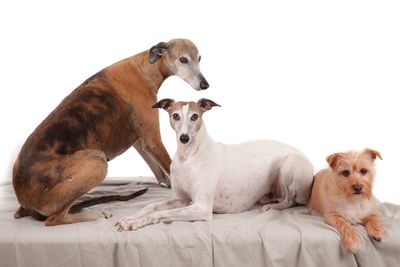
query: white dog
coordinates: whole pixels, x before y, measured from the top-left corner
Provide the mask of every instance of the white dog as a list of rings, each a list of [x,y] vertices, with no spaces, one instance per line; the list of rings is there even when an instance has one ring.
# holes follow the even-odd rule
[[[202,120],[202,114],[219,104],[207,99],[202,99],[197,102],[175,102],[171,99],[163,99],[154,105],[153,108],[162,108],[169,112],[171,125],[177,136],[178,149],[172,161],[170,178],[173,192],[172,199],[148,205],[134,215],[123,218],[116,225],[119,231],[126,230],[135,230],[146,225],[160,222],[208,220],[212,219],[212,213],[232,213],[241,212],[249,209],[258,201],[262,199],[264,203],[270,203],[263,207],[263,211],[270,209],[285,209],[300,204],[305,204],[309,196],[313,179],[313,167],[309,160],[298,150],[284,143],[267,140],[253,141],[235,145],[228,145],[214,142],[207,133],[206,128]]]

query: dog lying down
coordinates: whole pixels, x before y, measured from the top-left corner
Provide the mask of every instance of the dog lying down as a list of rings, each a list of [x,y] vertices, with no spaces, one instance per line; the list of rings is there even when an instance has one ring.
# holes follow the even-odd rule
[[[310,198],[308,205],[310,209],[322,215],[326,223],[336,228],[340,235],[343,247],[356,254],[363,244],[361,236],[351,224],[362,224],[370,238],[380,241],[386,236],[385,230],[381,224],[378,213],[378,202],[372,194],[373,185],[376,173],[375,168],[375,163],[376,158],[381,158],[380,152],[367,148],[362,151],[352,151],[337,153],[328,156],[326,159],[331,167],[320,171],[316,174]]]
[[[207,133],[202,117],[205,112],[218,105],[211,100],[201,99],[197,102],[176,102],[171,99],[163,99],[155,104],[152,108],[161,108],[169,112],[171,126],[175,130],[177,139],[177,150],[171,165],[171,183],[173,191],[172,199],[148,205],[134,215],[123,218],[116,224],[118,231],[135,230],[150,224],[162,222],[208,220],[212,219],[212,213],[236,213],[250,209],[254,204],[262,199],[264,203],[269,203],[262,207],[263,211],[271,209],[283,209],[306,203],[310,193],[313,179],[313,167],[310,161],[298,150],[284,143],[268,140],[252,141],[234,145],[227,145],[213,141]]]

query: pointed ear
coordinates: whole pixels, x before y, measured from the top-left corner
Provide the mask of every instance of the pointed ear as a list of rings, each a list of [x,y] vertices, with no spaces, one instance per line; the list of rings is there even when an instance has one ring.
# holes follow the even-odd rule
[[[211,109],[212,107],[216,106],[220,107],[220,105],[211,100],[205,98],[201,98],[203,99],[198,100],[197,104],[204,110],[202,111],[207,111]]]
[[[167,111],[171,108],[172,105],[175,101],[173,99],[169,99],[167,98],[168,99],[163,99],[159,101],[152,106],[152,108],[161,108]]]
[[[332,154],[326,157],[326,160],[331,168],[334,169],[335,169],[339,160],[343,157],[343,153],[336,153]]]
[[[164,42],[161,42],[156,45],[150,48],[149,55],[149,60],[150,64],[152,64],[159,60],[167,51],[168,47],[168,44]]]
[[[365,148],[367,149],[364,149],[363,153],[370,155],[373,160],[375,160],[377,157],[382,160],[382,158],[380,154],[381,153],[377,151],[369,148]]]

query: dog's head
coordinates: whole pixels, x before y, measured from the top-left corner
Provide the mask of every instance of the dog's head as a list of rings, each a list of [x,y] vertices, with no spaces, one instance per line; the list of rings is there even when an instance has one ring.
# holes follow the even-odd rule
[[[216,106],[221,106],[211,100],[203,98],[195,102],[185,102],[181,101],[177,102],[171,99],[165,99],[161,100],[152,106],[152,108],[161,108],[165,110],[169,113],[171,127],[175,130],[177,138],[177,142],[185,145],[189,144],[195,140],[200,129],[203,123],[202,119],[202,115],[213,107]]]
[[[209,86],[207,81],[201,73],[199,64],[201,57],[196,46],[190,40],[184,39],[174,39],[166,43],[167,42],[162,42],[152,47],[149,52],[149,62],[152,64],[158,62],[165,67],[169,75],[176,75],[191,85],[196,90],[206,90]]]
[[[336,153],[329,155],[326,159],[335,175],[336,183],[348,200],[355,197],[363,197],[370,198],[372,195],[372,187],[376,173],[375,168],[375,159],[378,158],[382,159],[380,153],[377,151],[367,148],[360,152],[352,151],[340,153]]]

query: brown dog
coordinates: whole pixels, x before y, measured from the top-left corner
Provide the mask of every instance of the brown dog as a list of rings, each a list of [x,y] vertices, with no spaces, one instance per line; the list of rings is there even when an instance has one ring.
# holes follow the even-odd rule
[[[368,235],[372,238],[379,241],[385,236],[385,232],[379,221],[377,209],[377,202],[372,193],[372,188],[375,176],[375,169],[374,162],[377,157],[381,158],[380,152],[370,149],[366,149],[361,152],[351,151],[343,153],[336,153],[327,157],[327,161],[331,168],[322,170],[316,174],[310,198],[308,204],[311,210],[316,211],[321,214],[326,222],[336,228],[340,234],[343,246],[354,253],[360,249],[361,243],[361,238],[351,224],[360,224],[364,225]]]
[[[156,102],[159,88],[165,79],[173,75],[179,76],[191,85],[195,90],[207,89],[209,85],[201,73],[199,66],[200,56],[196,47],[191,41],[183,39],[174,39],[167,43],[162,42],[148,50],[118,62],[102,70],[88,79],[61,102],[57,108],[37,127],[24,144],[14,165],[13,172],[13,184],[19,202],[21,206],[15,214],[15,218],[30,215],[38,219],[46,219],[45,225],[54,225],[93,220],[105,215],[101,213],[81,213],[73,214],[69,213],[71,207],[76,200],[103,180],[107,172],[107,161],[112,160],[133,145],[152,170],[158,181],[169,185],[169,169],[171,160],[161,140],[159,126],[159,111],[150,107]]]

